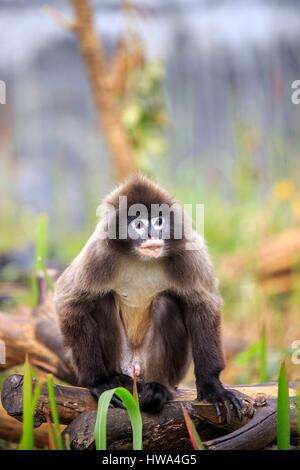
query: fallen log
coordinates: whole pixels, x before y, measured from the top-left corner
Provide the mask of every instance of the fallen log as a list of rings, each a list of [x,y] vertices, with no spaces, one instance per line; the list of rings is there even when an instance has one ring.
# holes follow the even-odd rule
[[[97,403],[88,390],[84,388],[55,384],[55,393],[59,416],[61,424],[68,424],[80,414],[84,411],[93,410],[97,409]],[[23,376],[15,374],[7,378],[4,383],[1,392],[1,398],[2,404],[8,414],[18,420],[22,421],[23,409]],[[42,388],[41,396],[37,405],[34,420],[35,426],[38,426],[47,421],[47,416],[51,415],[48,393],[46,383]]]
[[[13,418],[9,416],[3,408],[0,402],[0,420],[1,424],[0,429],[0,438],[9,442],[18,444],[20,441],[22,433],[22,424]],[[48,445],[48,424],[44,424],[38,428],[34,430],[35,440],[35,444],[38,449],[45,449]]]
[[[0,364],[0,371],[25,363],[24,362],[27,353],[30,357],[30,361],[33,366],[38,368],[45,373],[50,373],[62,380],[72,384],[76,383],[75,376],[63,346],[63,341],[56,316],[51,292],[48,289],[43,274],[38,277],[39,285],[39,304],[36,308],[22,307],[12,314],[7,314],[0,311],[0,341],[4,341],[6,353],[6,359],[4,364]],[[50,273],[55,278],[56,274]]]
[[[212,449],[241,448],[254,449],[263,448],[275,441],[276,432],[276,408],[275,399],[277,392],[277,384],[268,384],[264,386],[237,386],[231,387],[244,401],[243,418],[242,422],[234,415],[231,423],[227,424],[225,418],[225,410],[221,409],[222,417],[220,422],[211,403],[195,401],[195,390],[187,389],[180,389],[172,401],[168,403],[160,415],[150,415],[143,412],[143,428],[144,448],[150,450],[169,449],[189,449],[190,445],[182,414],[182,404],[187,408],[207,448]],[[94,449],[94,439],[93,434],[95,422],[97,404],[87,389],[61,385],[55,385],[55,391],[58,407],[60,422],[64,424],[70,423],[64,432],[69,435],[72,449]],[[111,408],[108,414],[108,442],[111,449],[125,450],[131,448],[131,430],[126,410]],[[1,397],[3,405],[8,414],[20,420],[22,419],[22,394],[23,378],[19,375],[15,375],[8,378],[4,384]],[[49,399],[44,388],[36,411],[35,422],[37,426],[46,421],[46,417],[49,413]],[[291,398],[295,393],[295,385],[291,384],[290,389]],[[294,419],[293,432],[296,433],[296,419]]]
[[[159,415],[154,415],[143,413],[143,448],[146,450],[178,450],[192,450],[192,448],[183,418],[182,410],[178,403],[168,403]],[[109,450],[128,450],[132,449],[132,432],[128,416],[126,410],[113,408],[109,409],[107,427],[107,442]],[[95,450],[94,434],[94,430],[96,418],[96,411],[87,411],[78,416],[70,425],[66,427],[63,436],[69,435],[69,440],[72,450]],[[193,414],[191,408],[186,405],[192,417],[194,424],[202,439],[210,439],[224,434],[224,429],[218,429]]]
[[[195,396],[195,391],[180,391],[181,395],[177,396],[174,401],[169,403],[158,417],[143,414],[143,445],[145,450],[190,450],[191,446],[183,420],[181,410],[177,404],[181,403],[187,407],[204,445],[207,450],[259,450],[273,444],[276,440],[276,399],[271,397],[277,393],[277,385],[264,387],[265,394],[260,390],[261,386],[245,387],[231,387],[242,397],[246,397],[242,392],[246,387],[249,394],[246,399],[254,398],[253,408],[244,409],[244,415],[242,423],[235,419],[229,426],[226,422],[218,423],[214,408],[208,403],[184,400]],[[65,428],[64,435],[68,434],[72,450],[91,450],[95,449],[94,436],[94,429],[96,417],[96,411],[88,411],[77,417],[70,425]],[[111,409],[108,416],[107,437],[109,450],[131,450],[131,431],[126,411]],[[297,421],[295,403],[291,401],[292,436],[297,436]]]
[[[50,373],[59,378],[70,383],[75,383],[75,378],[68,364],[61,359],[56,353],[45,346],[36,338],[35,327],[36,323],[32,315],[24,314],[16,314],[10,315],[0,312],[0,340],[4,342],[6,353],[6,360],[5,364],[0,364],[0,371],[19,365],[24,363],[26,354],[29,354],[32,366],[37,367],[46,373]]]

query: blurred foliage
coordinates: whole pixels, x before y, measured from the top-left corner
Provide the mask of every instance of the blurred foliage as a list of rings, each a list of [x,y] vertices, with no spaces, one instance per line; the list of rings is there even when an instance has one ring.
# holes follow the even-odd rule
[[[122,98],[122,121],[128,132],[129,138],[134,149],[138,168],[147,173],[152,173],[155,165],[156,158],[166,152],[167,147],[167,143],[163,133],[163,129],[168,123],[163,86],[165,74],[163,62],[156,60],[155,61],[147,62],[139,68],[131,73],[126,89],[126,92]]]

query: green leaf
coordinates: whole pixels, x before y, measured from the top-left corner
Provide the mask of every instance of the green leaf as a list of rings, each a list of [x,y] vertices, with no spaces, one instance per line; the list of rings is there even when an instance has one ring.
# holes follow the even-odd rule
[[[33,415],[34,417],[35,410],[37,406],[39,398],[41,394],[43,382],[42,380],[38,379],[38,380],[35,387],[33,395],[32,404]]]
[[[60,426],[58,413],[55,395],[55,393],[52,375],[48,373],[47,378],[47,385],[50,404],[50,408],[52,417],[52,419],[54,426],[55,440],[57,444],[57,450],[64,450],[63,440],[62,438]]]
[[[181,405],[185,422],[189,436],[192,445],[194,450],[205,450],[205,448],[195,427],[193,422],[190,417],[186,408],[182,405]]]
[[[265,326],[263,326],[261,336],[260,344],[259,371],[259,381],[260,383],[264,383],[268,381],[267,372],[267,353],[266,334],[266,330]]]
[[[122,121],[126,128],[131,129],[132,129],[137,125],[141,118],[142,114],[142,108],[136,103],[131,103],[131,104],[127,106],[124,110],[122,114]]]
[[[133,450],[142,450],[142,419],[138,403],[130,392],[126,389],[122,387],[119,387],[103,392],[99,398],[97,415],[95,429],[95,442],[97,450],[107,450],[107,413],[110,402],[114,394],[122,401],[126,408],[130,419],[133,433]]]
[[[285,362],[283,361],[280,368],[278,386],[277,411],[277,446],[279,450],[290,450],[290,416],[289,395],[289,391],[288,380],[286,371]]]

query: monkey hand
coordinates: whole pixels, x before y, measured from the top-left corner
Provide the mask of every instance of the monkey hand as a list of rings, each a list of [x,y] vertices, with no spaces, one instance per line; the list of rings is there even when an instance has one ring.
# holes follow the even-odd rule
[[[172,398],[172,396],[168,389],[163,385],[159,383],[155,382],[152,382],[143,384],[141,392],[139,398],[141,410],[146,412],[155,414],[160,412],[167,401]]]
[[[218,418],[220,423],[222,422],[222,415],[220,409],[220,404],[223,405],[226,411],[226,420],[227,424],[230,424],[232,416],[232,410],[234,409],[236,413],[240,420],[242,420],[242,412],[243,404],[241,399],[236,396],[233,392],[224,388],[222,384],[218,378],[214,378],[209,380],[205,379],[197,387],[197,396],[198,400],[205,400],[211,402],[215,407]]]
[[[115,374],[108,376],[104,376],[99,380],[97,382],[94,386],[90,387],[89,389],[92,395],[98,400],[100,396],[104,391],[119,387],[124,387],[132,393],[133,391],[133,380],[130,376],[123,374]],[[114,395],[112,398],[111,403],[112,406],[121,408],[125,408],[122,402],[119,398]]]

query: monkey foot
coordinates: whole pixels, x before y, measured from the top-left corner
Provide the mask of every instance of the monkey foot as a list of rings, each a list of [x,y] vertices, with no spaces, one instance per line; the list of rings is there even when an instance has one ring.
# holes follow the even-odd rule
[[[133,389],[133,380],[130,376],[123,374],[114,374],[109,376],[105,376],[100,379],[95,386],[89,388],[92,395],[98,400],[101,395],[104,391],[119,387],[123,387],[127,389],[132,393]],[[114,395],[111,401],[111,405],[115,407],[125,408],[122,402],[119,398]]]
[[[141,410],[146,412],[156,414],[154,413],[159,413],[162,409],[165,403],[172,398],[171,394],[167,388],[163,385],[156,382],[149,383],[144,383],[139,397]]]

